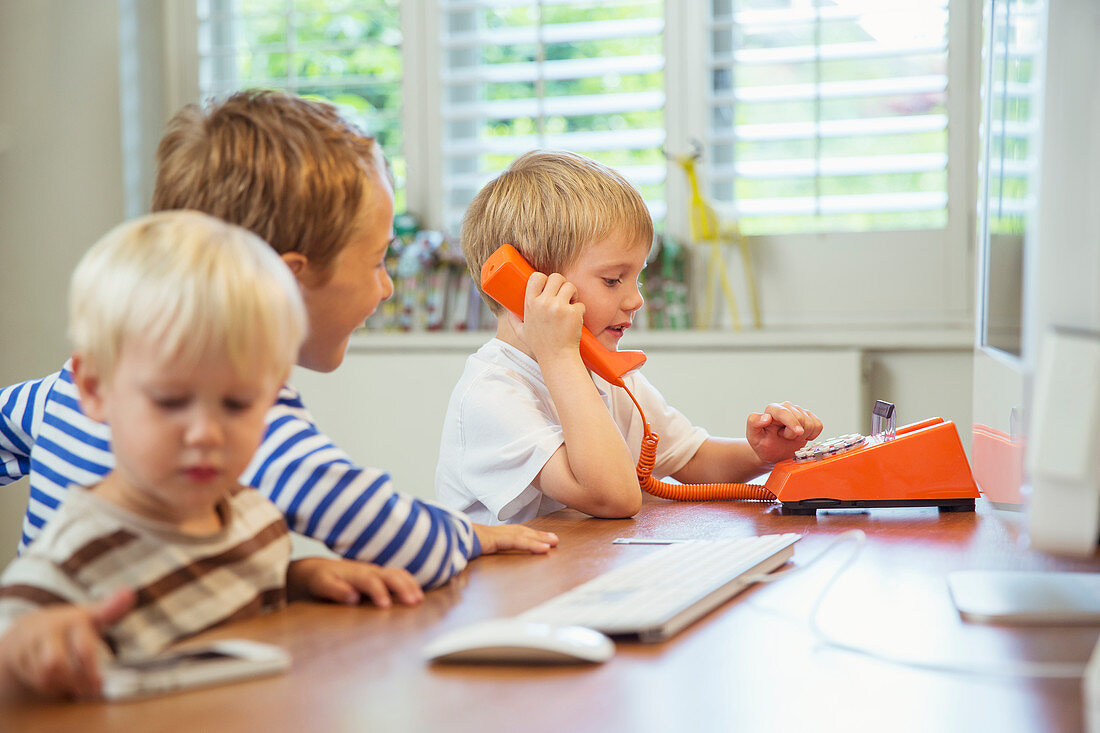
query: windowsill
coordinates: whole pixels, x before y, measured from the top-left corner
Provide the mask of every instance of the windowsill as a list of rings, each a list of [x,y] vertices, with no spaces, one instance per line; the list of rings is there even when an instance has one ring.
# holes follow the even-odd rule
[[[629,334],[623,342],[623,349],[705,351],[712,350],[853,349],[880,351],[972,351],[975,333],[971,327],[911,327],[887,328],[852,327],[792,328],[774,328],[736,332],[692,330],[684,331],[665,331],[639,330]],[[492,331],[460,332],[381,332],[359,331],[352,335],[349,345],[349,353],[409,351],[458,351],[471,353],[492,337]]]

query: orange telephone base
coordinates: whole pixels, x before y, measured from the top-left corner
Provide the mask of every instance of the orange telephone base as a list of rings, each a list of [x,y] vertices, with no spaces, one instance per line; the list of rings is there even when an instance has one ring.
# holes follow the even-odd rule
[[[972,511],[979,493],[953,422],[938,418],[931,419],[899,428],[893,440],[885,440],[880,436],[868,436],[862,444],[844,451],[815,460],[798,461],[791,459],[776,464],[765,485],[782,505],[781,512],[785,514],[815,514],[819,509],[936,506],[942,511]]]

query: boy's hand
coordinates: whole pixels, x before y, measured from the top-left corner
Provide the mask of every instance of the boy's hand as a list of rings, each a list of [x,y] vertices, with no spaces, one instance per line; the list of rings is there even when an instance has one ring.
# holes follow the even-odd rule
[[[482,555],[494,554],[505,551],[518,551],[536,554],[543,554],[548,553],[550,549],[558,544],[558,537],[554,533],[538,531],[522,525],[509,525],[491,526],[474,524],[473,527],[481,546]]]
[[[517,328],[518,334],[541,365],[559,355],[579,355],[579,343],[585,308],[583,304],[573,301],[577,295],[576,287],[567,281],[561,274],[555,273],[548,276],[537,271],[528,280],[525,295],[524,320]]]
[[[746,436],[749,444],[763,463],[770,464],[792,457],[796,451],[821,434],[822,424],[814,413],[789,402],[768,404],[763,413],[751,413],[747,419]]]
[[[131,589],[123,588],[94,604],[56,606],[29,613],[14,622],[0,641],[0,666],[5,672],[0,678],[12,679],[23,687],[45,695],[92,699],[100,696],[102,683],[99,668],[99,655],[107,651],[101,636],[103,632],[127,614],[134,606],[137,597]]]
[[[420,603],[424,597],[423,589],[405,568],[387,567],[351,560],[314,557],[291,562],[287,574],[288,595],[292,598],[314,597],[349,605],[359,604],[365,594],[376,607],[387,608],[392,605],[392,596],[402,604],[410,606]]]

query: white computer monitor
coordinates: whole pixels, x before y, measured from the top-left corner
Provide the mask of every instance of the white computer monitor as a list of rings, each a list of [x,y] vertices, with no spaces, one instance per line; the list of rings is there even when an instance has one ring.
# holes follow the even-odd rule
[[[984,4],[979,127],[980,151],[977,204],[977,293],[973,391],[972,471],[984,497],[999,509],[1022,510],[1025,505],[1024,457],[1031,348],[1025,348],[1025,315],[1033,303],[1033,285],[1041,135],[1045,16],[1038,4],[1016,0],[987,0]]]
[[[978,295],[974,362],[972,468],[983,495],[997,508],[1021,517],[1032,550],[1076,556],[1095,556],[1100,540],[1100,37],[1100,4],[1092,0],[985,0],[978,222]],[[1100,594],[1095,593],[1097,574],[1066,574],[1065,592],[1051,591],[1051,582],[1037,583],[1035,573],[1014,578],[993,578],[1005,592],[1003,599],[986,578],[967,578],[976,598],[996,596],[1004,602],[1001,620],[1026,617],[1059,621],[1058,597],[1075,598],[1085,604],[1072,612],[1100,619]],[[1037,596],[1051,601],[1044,613],[1035,613]],[[1012,607],[1014,598],[1029,608],[1023,617]],[[1062,582],[1060,573],[1046,579]]]
[[[1081,534],[1069,524],[1083,516],[1100,523],[1096,511],[1100,485],[1100,410],[1090,385],[1100,384],[1100,366],[1087,363],[1094,337],[1100,344],[1100,104],[1100,39],[1096,38],[1100,6],[1092,0],[986,0],[984,18],[981,144],[978,207],[978,294],[974,377],[972,463],[982,493],[998,508],[1017,508],[1028,514],[1029,534],[1035,547],[1081,554],[1095,552],[1095,535],[1086,549],[1078,538],[1064,544],[1057,536],[1061,530]],[[1067,491],[1057,486],[1073,479],[1078,487]]]

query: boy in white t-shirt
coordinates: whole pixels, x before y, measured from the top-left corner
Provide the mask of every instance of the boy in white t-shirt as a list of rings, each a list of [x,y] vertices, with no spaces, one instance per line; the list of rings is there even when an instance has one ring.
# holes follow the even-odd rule
[[[450,400],[444,424],[436,482],[437,499],[446,506],[466,512],[475,522],[490,524],[522,522],[568,506],[597,517],[628,517],[640,510],[642,499],[636,468],[643,431],[642,418],[626,393],[589,372],[581,360],[578,347],[582,323],[608,349],[614,350],[644,303],[637,284],[652,243],[653,229],[649,212],[639,192],[617,172],[582,156],[560,151],[533,151],[515,160],[506,172],[485,186],[466,210],[461,243],[472,274],[477,277],[485,260],[502,244],[512,244],[536,270],[526,286],[523,322],[491,299],[487,299],[498,320],[496,337],[471,356]],[[683,483],[742,482],[767,471],[821,433],[821,423],[813,413],[789,402],[774,403],[747,418],[746,439],[714,438],[671,407],[639,371],[623,377],[660,441],[652,473],[657,479],[668,475]]]

